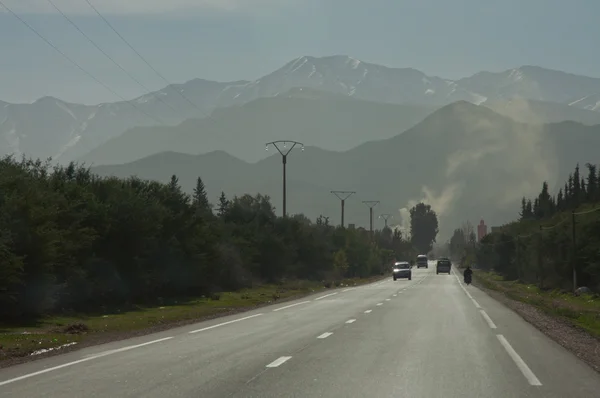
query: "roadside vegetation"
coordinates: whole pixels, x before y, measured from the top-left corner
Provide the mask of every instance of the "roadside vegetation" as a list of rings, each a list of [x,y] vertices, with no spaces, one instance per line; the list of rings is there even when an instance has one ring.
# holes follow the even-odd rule
[[[47,162],[6,157],[0,164],[0,358],[29,355],[34,351],[81,341],[92,335],[132,331],[196,320],[275,302],[320,290],[366,282],[386,274],[394,260],[415,258],[412,244],[399,233],[388,228],[371,234],[364,229],[334,227],[323,215],[313,222],[301,214],[278,218],[268,197],[261,195],[228,197],[222,192],[217,205],[210,204],[201,177],[192,195],[183,192],[175,175],[168,184],[132,178],[126,179],[98,177],[84,167],[72,164],[66,167],[52,166]]]
[[[459,259],[463,265],[476,264],[475,279],[485,287],[502,292],[509,298],[533,305],[548,314],[560,317],[600,338],[600,178],[596,165],[586,164],[587,172],[584,176],[578,166],[555,196],[550,195],[548,184],[544,182],[540,193],[534,200],[523,198],[518,220],[494,230],[477,243],[474,234],[464,227],[456,229],[449,245],[449,249],[455,259]]]

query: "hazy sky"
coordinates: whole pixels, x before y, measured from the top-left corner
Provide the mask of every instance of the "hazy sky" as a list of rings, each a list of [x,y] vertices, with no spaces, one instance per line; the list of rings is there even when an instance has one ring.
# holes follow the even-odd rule
[[[414,67],[427,73],[449,78],[458,78],[483,70],[497,71],[526,64],[537,65],[600,78],[600,54],[597,50],[597,39],[600,35],[600,0],[250,0],[90,0],[153,66],[172,82],[182,82],[197,77],[220,81],[258,78],[300,55],[322,55],[345,54],[367,61],[400,67]],[[0,100],[11,102],[30,102],[42,96],[50,95],[74,102],[93,103],[119,100],[65,60],[14,17],[0,6]],[[0,0],[86,69],[127,99],[141,94],[143,90],[96,49],[44,0]],[[165,84],[135,56],[89,7],[85,0],[51,0],[119,63],[146,86],[152,89],[161,88]]]

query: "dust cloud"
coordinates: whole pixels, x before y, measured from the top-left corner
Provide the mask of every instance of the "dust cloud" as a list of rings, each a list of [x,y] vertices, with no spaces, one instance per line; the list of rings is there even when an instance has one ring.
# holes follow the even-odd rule
[[[556,182],[558,168],[552,144],[544,140],[544,132],[541,120],[530,108],[527,100],[515,99],[511,102],[507,116],[516,120],[527,120],[527,123],[506,120],[503,116],[481,117],[481,113],[475,113],[464,107],[455,107],[454,118],[459,120],[464,129],[463,147],[452,152],[446,159],[445,180],[442,186],[434,187],[426,184],[421,187],[422,196],[410,200],[399,209],[401,221],[399,227],[410,230],[410,218],[409,209],[419,202],[431,205],[438,215],[441,235],[448,234],[463,221],[484,216],[489,218],[495,211],[514,208],[516,216],[521,198],[534,196],[538,194],[544,180],[552,187]],[[484,201],[489,214],[469,214],[469,208]]]

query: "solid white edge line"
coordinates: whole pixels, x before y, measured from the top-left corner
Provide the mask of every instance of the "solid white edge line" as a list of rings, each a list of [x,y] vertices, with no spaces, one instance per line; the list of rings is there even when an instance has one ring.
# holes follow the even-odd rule
[[[332,335],[334,333],[328,332],[322,334],[317,337],[319,339],[324,339]]]
[[[336,291],[335,293],[331,293],[323,296],[321,296],[313,300],[317,301],[325,298],[328,297],[338,294]]]
[[[212,329],[222,326],[230,324],[249,319],[264,315],[261,313],[245,317],[222,323],[199,329],[188,332],[190,334],[192,334]]]
[[[346,324],[350,324],[356,321],[356,319],[351,319],[345,322]]]
[[[492,320],[486,312],[482,309],[480,311],[482,315],[488,324],[490,328],[495,329],[497,328],[493,321]]]
[[[347,292],[355,289],[353,288],[349,288],[342,291],[343,292]]]
[[[153,344],[172,339],[174,337],[167,337],[140,344],[125,347],[104,352],[85,358],[46,369],[21,376],[11,379],[0,382],[0,386],[15,382],[42,374],[81,363],[117,353],[122,352],[141,347],[148,345]]]
[[[293,357],[290,356],[282,356],[266,366],[268,368],[270,368],[279,367],[279,366],[287,361]]]
[[[481,309],[481,307],[477,301],[475,299],[471,298],[472,301],[476,307],[476,308]]]
[[[363,312],[367,314],[372,312],[372,310],[367,310]]]
[[[510,344],[504,337],[505,336],[498,334],[500,335],[496,335],[501,344],[502,345],[526,378],[530,385],[535,386],[541,386],[542,384],[539,380],[519,355],[513,348]]]
[[[305,301],[303,302],[297,303],[282,307],[278,308],[273,310],[273,312],[275,312],[289,308],[303,304],[310,303],[310,301]]]

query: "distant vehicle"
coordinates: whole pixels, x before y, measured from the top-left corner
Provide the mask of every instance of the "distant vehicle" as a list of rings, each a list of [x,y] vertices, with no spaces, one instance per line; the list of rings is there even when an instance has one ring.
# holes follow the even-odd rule
[[[437,260],[436,270],[436,274],[438,274],[441,272],[450,274],[451,272],[451,268],[452,264],[450,260],[446,258],[441,258]]]
[[[420,267],[428,268],[428,260],[427,255],[418,255],[417,258],[417,268],[422,268]]]
[[[401,261],[403,262],[397,262],[394,264],[393,273],[393,279],[394,281],[399,278],[406,278],[409,280],[413,279],[412,278],[412,272],[411,267],[409,263],[405,261]]]

